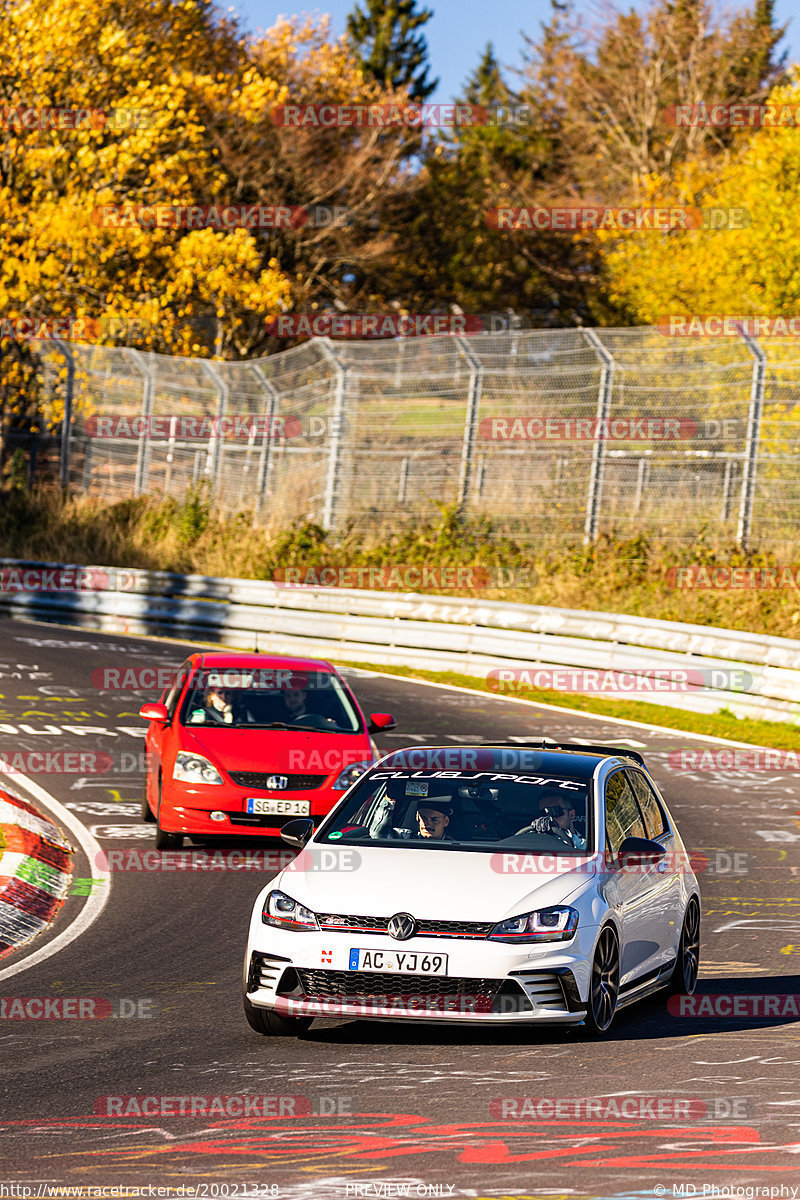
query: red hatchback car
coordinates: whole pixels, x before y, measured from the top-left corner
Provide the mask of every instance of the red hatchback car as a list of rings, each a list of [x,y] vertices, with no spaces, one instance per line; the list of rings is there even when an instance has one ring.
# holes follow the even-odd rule
[[[352,783],[380,756],[369,734],[396,726],[391,714],[372,713],[368,722],[348,686],[330,663],[320,660],[240,653],[197,652],[185,661],[158,703],[145,703],[139,715],[150,722],[146,735],[146,770],[142,804],[143,820],[156,822],[156,849],[178,849],[185,834],[197,838],[238,835],[275,837],[290,816],[324,817]]]

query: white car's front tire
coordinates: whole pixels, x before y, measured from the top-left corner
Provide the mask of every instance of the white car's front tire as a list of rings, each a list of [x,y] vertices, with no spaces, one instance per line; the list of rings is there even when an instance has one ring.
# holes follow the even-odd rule
[[[286,1017],[270,1010],[254,1006],[245,993],[243,1000],[245,1016],[250,1027],[256,1032],[264,1036],[299,1036],[307,1030],[311,1024],[313,1017]]]
[[[614,1020],[619,996],[620,968],[619,943],[612,924],[606,924],[600,932],[592,963],[585,1029],[591,1036],[604,1036],[609,1030]]]

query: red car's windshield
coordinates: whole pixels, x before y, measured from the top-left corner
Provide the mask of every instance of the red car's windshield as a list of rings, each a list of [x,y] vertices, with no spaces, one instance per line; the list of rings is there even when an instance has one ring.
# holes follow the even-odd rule
[[[182,706],[180,720],[183,725],[227,728],[294,729],[353,734],[362,731],[363,725],[351,698],[337,676],[329,672],[295,672],[266,668],[246,669],[232,668],[200,669],[193,678]]]

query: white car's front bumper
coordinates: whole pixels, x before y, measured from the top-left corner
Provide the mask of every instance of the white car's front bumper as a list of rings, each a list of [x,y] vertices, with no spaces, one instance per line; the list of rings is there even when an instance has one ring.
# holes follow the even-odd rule
[[[524,1022],[575,1024],[583,1020],[589,989],[591,964],[599,926],[580,926],[571,941],[524,946],[471,938],[416,936],[401,943],[384,934],[351,932],[293,932],[266,926],[254,913],[245,961],[245,991],[250,1004],[288,1016],[505,1024]],[[447,976],[368,973],[350,970],[350,951],[354,948],[390,952],[407,951],[428,955],[447,955]]]

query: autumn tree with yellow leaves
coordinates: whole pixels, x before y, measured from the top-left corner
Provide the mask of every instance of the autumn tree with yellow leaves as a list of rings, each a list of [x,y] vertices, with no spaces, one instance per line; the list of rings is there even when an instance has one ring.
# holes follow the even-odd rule
[[[332,40],[326,22],[284,20],[258,40],[250,39],[203,0],[124,0],[110,8],[99,0],[0,0],[3,39],[0,43],[0,396],[6,411],[32,403],[37,346],[19,335],[22,319],[87,321],[92,341],[112,341],[170,353],[242,357],[267,351],[266,315],[295,307],[328,307],[354,286],[375,292],[373,264],[391,247],[374,232],[376,210],[397,179],[405,134],[349,131],[350,136],[316,137],[276,125],[273,113],[288,100],[362,102],[380,99],[376,86],[365,81],[346,42]],[[338,209],[338,222],[304,221],[289,229],[172,226],[119,219],[118,213],[232,205]]]

